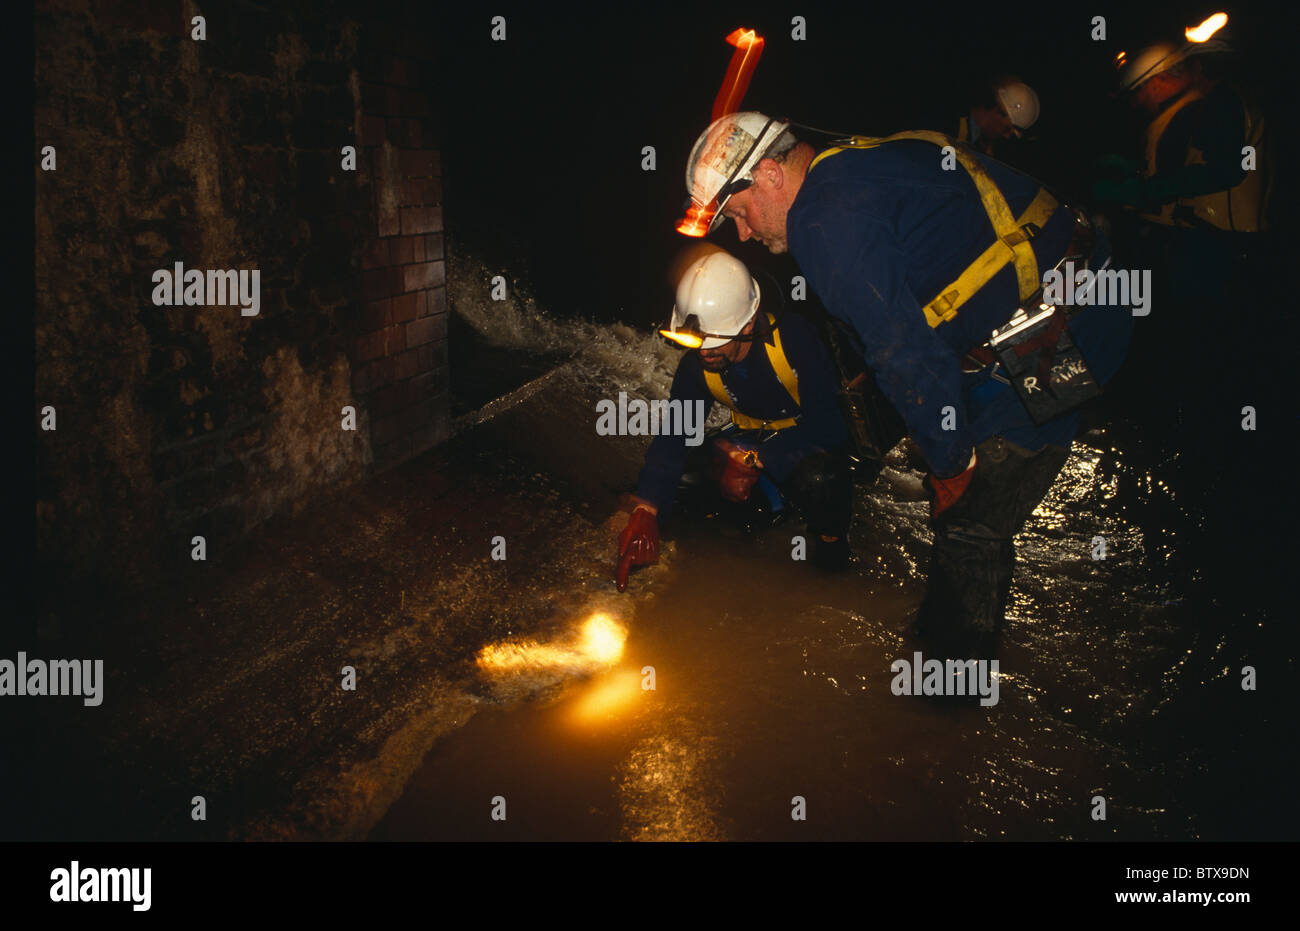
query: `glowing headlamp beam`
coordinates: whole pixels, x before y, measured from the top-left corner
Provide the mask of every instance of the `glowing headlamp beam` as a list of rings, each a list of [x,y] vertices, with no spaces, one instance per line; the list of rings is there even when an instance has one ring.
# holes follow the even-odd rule
[[[687,210],[686,216],[679,222],[676,228],[677,232],[690,237],[704,237],[709,231],[713,217],[716,213],[711,208],[692,203]]]
[[[513,675],[529,673],[567,672],[573,674],[588,672],[613,665],[621,658],[627,633],[624,627],[603,613],[595,613],[567,638],[552,643],[540,643],[533,639],[496,641],[482,648],[476,658],[476,664],[482,671],[495,675]]]
[[[659,329],[660,335],[687,348],[692,349],[701,347],[703,342],[703,338],[694,334],[683,332],[675,332],[665,329]]]
[[[1228,22],[1227,13],[1218,12],[1213,14],[1195,27],[1186,27],[1185,32],[1186,37],[1190,42],[1201,43],[1207,41]]]
[[[711,120],[716,120],[723,116],[737,111],[751,80],[766,41],[752,29],[738,28],[726,37],[725,41],[735,47],[727,70],[713,105]],[[717,211],[712,205],[703,205],[692,203],[685,216],[675,228],[678,233],[691,237],[699,238],[707,236]]]
[[[726,73],[713,106],[712,120],[737,111],[749,84],[766,41],[751,29],[739,28],[726,37],[726,41],[735,47]]]

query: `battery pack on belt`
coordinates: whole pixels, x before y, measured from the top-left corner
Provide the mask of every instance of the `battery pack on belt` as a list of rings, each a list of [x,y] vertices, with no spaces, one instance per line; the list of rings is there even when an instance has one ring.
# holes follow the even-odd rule
[[[1071,336],[1063,309],[1040,303],[1035,311],[1027,312],[1022,307],[1007,324],[995,331],[988,344],[1036,425],[1041,425],[1072,410],[1101,393],[1101,389]]]
[[[994,368],[993,379],[1010,382],[1036,425],[1041,425],[1072,410],[1101,393],[1101,389],[1069,332],[1067,308],[1042,303],[1040,290],[1004,325],[995,330],[987,343],[970,351],[967,358],[979,368],[998,362],[1005,378]],[[1085,268],[1095,240],[1090,223],[1084,213],[1076,209],[1074,232],[1065,255],[1056,266],[1058,270],[1067,260],[1082,259]]]

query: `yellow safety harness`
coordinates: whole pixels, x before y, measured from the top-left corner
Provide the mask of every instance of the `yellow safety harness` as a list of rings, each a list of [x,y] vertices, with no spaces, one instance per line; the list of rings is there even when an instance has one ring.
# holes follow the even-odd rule
[[[926,320],[932,328],[955,317],[958,309],[1009,263],[1014,263],[1021,301],[1027,298],[1040,288],[1039,266],[1030,243],[1060,204],[1045,188],[1040,188],[1032,202],[1019,217],[1014,217],[1005,198],[987,172],[967,149],[941,133],[926,131],[909,131],[882,137],[853,136],[848,140],[819,154],[809,165],[809,171],[824,159],[846,149],[868,149],[891,141],[906,140],[926,141],[941,147],[952,146],[956,158],[974,182],[996,236],[993,243],[951,283],[940,290],[937,296],[924,306]]]
[[[708,388],[716,400],[731,410],[731,420],[739,429],[752,430],[781,430],[796,425],[797,419],[793,417],[774,421],[767,421],[744,414],[737,410],[733,401],[725,386],[719,373],[705,371],[704,375]],[[800,402],[797,378],[784,353],[779,330],[773,315],[769,313],[766,317],[771,325],[772,342],[763,344],[770,364],[781,383],[797,406]]]

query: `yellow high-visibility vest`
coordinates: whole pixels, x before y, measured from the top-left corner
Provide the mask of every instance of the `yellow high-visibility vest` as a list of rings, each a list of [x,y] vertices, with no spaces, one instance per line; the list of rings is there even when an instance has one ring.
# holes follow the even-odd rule
[[[966,148],[941,133],[926,131],[909,131],[882,137],[854,136],[840,145],[820,153],[809,165],[809,171],[824,159],[846,149],[864,149],[899,140],[921,140],[943,147],[952,146],[957,160],[974,182],[996,236],[994,242],[951,283],[940,290],[937,296],[924,306],[926,320],[932,328],[956,316],[957,310],[1009,263],[1014,263],[1021,301],[1027,298],[1040,288],[1039,266],[1030,242],[1059,206],[1058,201],[1044,188],[1040,188],[1032,202],[1019,217],[1014,217],[1003,195],[987,172]]]
[[[1149,221],[1166,225],[1189,227],[1196,225],[1192,220],[1179,216],[1189,207],[1197,218],[1222,230],[1234,232],[1259,232],[1267,229],[1266,210],[1272,172],[1271,152],[1266,152],[1265,124],[1262,116],[1251,100],[1242,94],[1238,94],[1245,108],[1245,142],[1255,149],[1258,167],[1247,171],[1244,179],[1232,188],[1194,196],[1180,197],[1155,211],[1142,212],[1141,216]],[[1197,89],[1190,89],[1166,108],[1147,128],[1145,135],[1146,174],[1149,178],[1157,174],[1157,155],[1161,138],[1177,114],[1188,105],[1204,98],[1205,94]],[[1202,152],[1194,146],[1188,145],[1183,165],[1204,164],[1205,160]]]

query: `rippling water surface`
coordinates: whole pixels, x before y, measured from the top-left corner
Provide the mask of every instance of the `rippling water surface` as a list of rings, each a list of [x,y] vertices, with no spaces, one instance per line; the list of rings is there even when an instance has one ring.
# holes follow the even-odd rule
[[[923,590],[929,532],[917,474],[900,453],[876,485],[859,489],[853,538],[857,559],[851,572],[831,577],[789,557],[797,526],[778,526],[752,537],[701,515],[679,522],[660,567],[635,574],[628,594],[555,595],[562,605],[551,641],[503,642],[490,650],[515,657],[508,669],[480,662],[485,708],[435,749],[373,836],[386,839],[1167,839],[1274,836],[1265,822],[1279,784],[1273,759],[1276,720],[1240,682],[1244,663],[1265,661],[1261,632],[1273,615],[1225,600],[1222,586],[1204,584],[1206,486],[1185,480],[1186,460],[1155,452],[1123,421],[1081,437],[1063,473],[1018,540],[1018,564],[1000,660],[999,701],[990,708],[892,694],[890,663],[919,649],[908,629]],[[585,325],[572,377],[573,398],[594,387],[665,395],[674,355],[642,333]],[[498,325],[517,344],[552,350],[564,331],[507,318]],[[584,626],[597,614],[616,627],[619,645],[583,653]],[[562,443],[598,460],[602,450],[577,410]],[[587,551],[573,561],[574,578],[599,574]],[[1225,553],[1260,544],[1243,538],[1215,544]],[[490,817],[497,796],[505,800],[505,820]],[[1105,799],[1105,820],[1095,818],[1098,797]],[[535,451],[550,442],[539,435],[528,440]],[[801,798],[807,820],[791,818]],[[1100,536],[1106,558],[1093,559]]]

